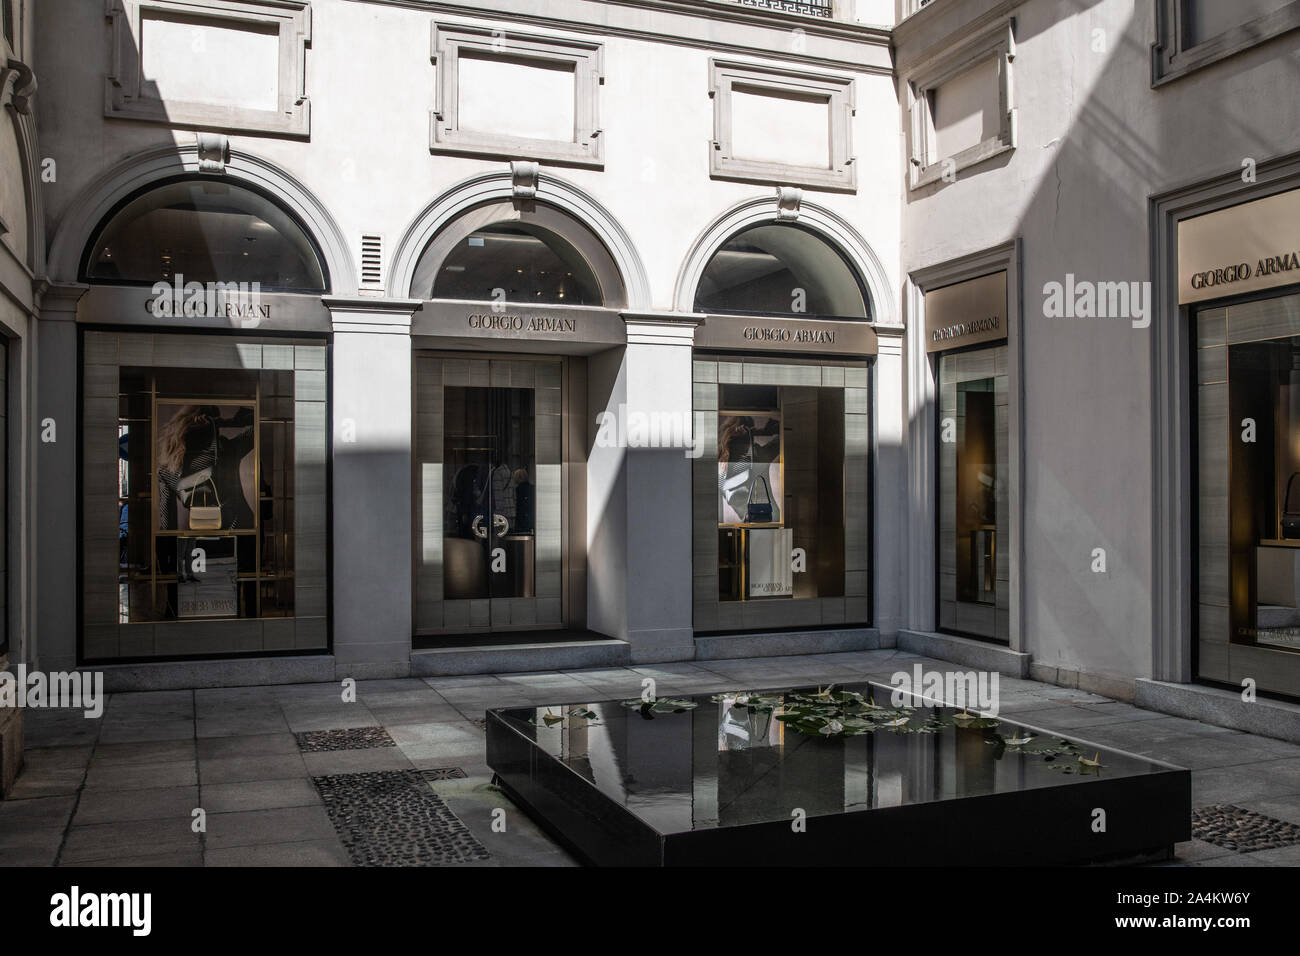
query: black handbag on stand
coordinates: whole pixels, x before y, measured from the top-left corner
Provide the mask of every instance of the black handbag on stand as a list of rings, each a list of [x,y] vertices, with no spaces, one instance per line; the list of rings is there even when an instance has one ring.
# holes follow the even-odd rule
[[[751,483],[747,504],[747,522],[754,523],[769,523],[773,521],[773,503],[766,477],[760,475]],[[765,489],[766,502],[754,502],[754,495],[757,485],[761,481]]]
[[[773,508],[771,492],[765,477],[757,474],[750,485],[747,496],[747,509],[746,522],[751,523],[769,523],[773,521]],[[760,503],[754,502],[754,493],[759,481],[763,481],[767,501]],[[750,444],[749,465],[750,469],[757,469],[754,453],[754,444],[753,429],[752,424],[749,429],[750,433]]]
[[[1292,508],[1292,494],[1293,486],[1300,472],[1296,472],[1291,475],[1288,481],[1281,519],[1281,535],[1283,539],[1300,539],[1300,509]]]

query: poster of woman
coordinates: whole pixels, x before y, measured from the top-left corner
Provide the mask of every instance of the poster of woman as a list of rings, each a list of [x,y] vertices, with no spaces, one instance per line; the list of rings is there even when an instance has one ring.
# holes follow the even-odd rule
[[[719,525],[783,522],[781,456],[781,418],[777,415],[734,415],[722,413],[719,420],[718,455]]]
[[[253,404],[204,405],[158,400],[156,452],[158,491],[158,531],[256,531],[256,418]]]

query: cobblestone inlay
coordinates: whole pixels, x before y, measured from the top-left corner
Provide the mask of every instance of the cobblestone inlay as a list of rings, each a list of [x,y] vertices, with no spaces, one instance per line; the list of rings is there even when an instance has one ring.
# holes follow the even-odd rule
[[[430,788],[424,775],[416,770],[327,775],[313,778],[331,821],[355,866],[432,866],[483,861],[491,857],[486,849]]]
[[[359,728],[336,729],[302,732],[294,734],[301,752],[320,752],[365,749],[396,746],[395,742],[383,727],[363,727]]]
[[[421,771],[426,780],[433,781],[439,780],[467,778],[467,775],[463,769],[458,767],[448,767],[446,768],[436,768],[426,769]]]
[[[1300,845],[1300,826],[1232,805],[1212,805],[1194,809],[1192,815],[1192,837],[1221,847],[1242,853]]]

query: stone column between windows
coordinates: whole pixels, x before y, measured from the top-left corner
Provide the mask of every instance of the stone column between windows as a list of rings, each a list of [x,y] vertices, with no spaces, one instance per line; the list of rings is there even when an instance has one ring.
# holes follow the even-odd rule
[[[906,444],[907,422],[904,375],[904,327],[879,325],[875,327],[878,345],[873,386],[875,409],[875,454],[874,551],[871,564],[875,571],[875,592],[874,623],[880,633],[882,646],[895,646],[897,631],[906,621],[909,530],[907,525],[908,503],[908,462]]]
[[[333,645],[337,676],[362,679],[407,676],[412,636],[412,391],[411,316],[421,306],[418,300],[326,297],[322,300],[330,311],[334,335],[332,365],[332,518]]]
[[[27,666],[48,671],[72,671],[76,665],[79,595],[76,568],[81,546],[77,536],[78,447],[82,413],[78,405],[78,340],[76,323],[78,303],[88,285],[50,285],[41,298],[40,317],[36,325],[36,407],[28,413],[34,433],[36,473],[33,501],[37,531],[36,542],[37,603],[29,647]]]
[[[697,320],[691,317],[624,312],[627,336],[624,364],[625,395],[624,424],[631,447],[624,448],[623,480],[626,492],[626,638],[634,663],[689,659],[694,655],[692,608],[692,473],[691,442],[693,438],[692,347]],[[648,432],[649,448],[635,437]]]

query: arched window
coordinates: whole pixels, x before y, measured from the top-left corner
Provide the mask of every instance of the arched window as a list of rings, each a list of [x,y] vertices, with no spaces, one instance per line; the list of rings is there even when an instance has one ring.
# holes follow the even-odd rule
[[[869,298],[863,284],[841,252],[812,231],[790,223],[767,223],[745,228],[726,241],[707,263],[697,287],[694,308],[695,312],[756,314],[807,318],[870,319]]]
[[[518,211],[508,202],[476,207],[447,225],[431,240],[417,263],[410,294],[419,298],[484,301],[502,300],[508,303],[618,307],[625,304],[625,291],[616,265],[605,247],[587,228],[559,210],[540,204],[527,211]]]
[[[82,279],[95,283],[150,284],[182,277],[185,282],[257,282],[263,291],[322,293],[329,290],[328,275],[314,242],[296,219],[271,199],[250,188],[215,178],[188,178],[150,187],[125,201],[100,226],[83,259]]]

